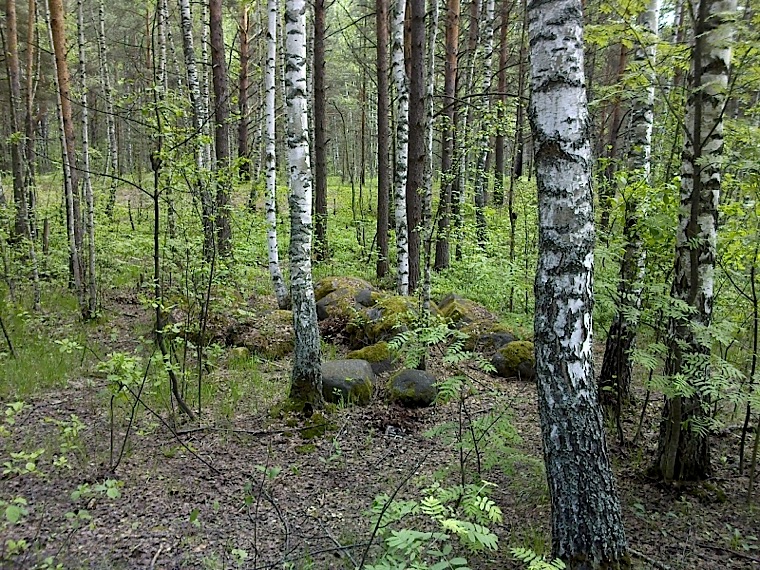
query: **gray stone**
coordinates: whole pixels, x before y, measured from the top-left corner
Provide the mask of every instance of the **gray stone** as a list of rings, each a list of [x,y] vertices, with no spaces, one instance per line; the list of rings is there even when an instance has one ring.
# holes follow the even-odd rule
[[[322,363],[322,389],[325,400],[334,403],[348,403],[360,405],[367,405],[371,399],[375,377],[370,363],[365,360],[351,359],[330,361]]]
[[[533,380],[536,374],[535,367],[534,344],[529,341],[514,341],[499,349],[492,357],[491,363],[496,370],[496,374],[502,377],[509,378],[518,378],[522,380]]]
[[[404,407],[413,408],[426,407],[433,404],[437,396],[438,391],[435,385],[437,381],[435,377],[428,372],[424,371],[409,369],[405,369],[392,376],[389,382],[389,393],[391,401],[398,403]]]

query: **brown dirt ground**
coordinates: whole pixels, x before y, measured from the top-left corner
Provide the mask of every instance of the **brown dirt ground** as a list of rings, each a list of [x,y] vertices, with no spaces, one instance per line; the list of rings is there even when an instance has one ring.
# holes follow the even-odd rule
[[[270,402],[263,399],[225,420],[208,417],[197,431],[185,426],[173,434],[171,418],[163,411],[156,417],[142,408],[135,417],[124,458],[115,473],[109,473],[109,414],[106,381],[98,374],[71,382],[67,388],[32,398],[0,449],[3,462],[14,449],[56,448],[57,428],[47,418],[66,420],[75,413],[86,426],[81,434],[82,454],[71,457],[72,470],[44,467],[44,476],[0,476],[0,500],[22,495],[30,501],[30,514],[26,523],[0,532],[0,540],[24,538],[33,546],[13,564],[0,556],[1,568],[31,568],[50,555],[66,569],[197,568],[354,568],[361,559],[372,530],[365,513],[376,495],[400,488],[399,497],[411,497],[441,469],[458,465],[455,449],[423,435],[430,427],[458,418],[456,404],[409,412],[384,403],[380,393],[369,407],[340,409],[329,418],[335,429],[317,439],[305,441],[294,427],[268,417]],[[737,473],[739,431],[727,430],[715,440],[714,475],[707,485],[673,489],[648,479],[643,473],[654,451],[658,411],[651,405],[641,447],[625,449],[610,443],[636,569],[760,569],[760,512],[746,503],[747,477]],[[510,471],[494,469],[483,476],[497,486],[491,495],[504,512],[504,523],[496,527],[502,543],[498,554],[470,558],[472,569],[520,568],[507,554],[508,546],[544,547],[549,539],[549,508],[542,474],[518,460]],[[534,388],[530,383],[499,380],[468,370],[487,390],[467,402],[473,418],[496,407],[507,409],[522,440],[518,447],[526,454],[540,460],[540,439]],[[108,325],[125,328],[117,340],[103,338],[107,350],[128,348],[136,325],[147,325],[149,317],[129,296],[122,296]],[[111,476],[123,482],[120,499],[90,498],[85,504],[72,502],[70,492],[83,482],[95,483]],[[262,365],[264,394],[282,394],[288,377],[287,361]],[[86,507],[93,522],[76,529],[65,515]],[[127,423],[123,409],[116,422],[116,447],[122,443]],[[236,567],[233,549],[245,550],[249,558]],[[260,467],[282,467],[270,480]],[[630,439],[637,420],[630,420],[624,426]]]

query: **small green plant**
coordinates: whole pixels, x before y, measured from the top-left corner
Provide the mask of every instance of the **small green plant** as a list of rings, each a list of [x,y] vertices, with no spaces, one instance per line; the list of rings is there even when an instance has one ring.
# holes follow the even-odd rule
[[[76,414],[71,414],[69,420],[55,420],[50,418],[46,418],[46,422],[55,424],[59,430],[59,445],[60,455],[56,456],[53,461],[54,466],[60,468],[64,467],[69,469],[71,468],[68,460],[68,454],[72,453],[77,456],[80,460],[84,460],[84,447],[79,433],[86,427]]]
[[[529,549],[516,547],[510,549],[512,556],[525,564],[528,570],[564,570],[566,567],[565,563],[558,558],[547,562],[546,558]]]
[[[11,427],[15,425],[17,416],[21,413],[25,406],[24,402],[20,401],[17,401],[6,404],[6,408],[4,412],[3,422],[0,425],[0,436],[8,437],[11,432]]]
[[[29,474],[34,474],[41,475],[37,468],[37,460],[45,453],[45,449],[38,449],[31,452],[25,452],[23,451],[10,453],[10,460],[3,463],[3,475],[10,476],[19,476]]]

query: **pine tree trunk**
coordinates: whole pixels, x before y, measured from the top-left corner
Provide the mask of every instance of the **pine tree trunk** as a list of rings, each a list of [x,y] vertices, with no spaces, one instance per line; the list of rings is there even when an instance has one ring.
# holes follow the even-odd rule
[[[312,200],[311,171],[309,159],[306,71],[306,0],[287,0],[285,18],[286,99],[287,135],[290,192],[289,197],[291,229],[290,247],[291,287],[295,337],[290,397],[307,414],[312,410],[323,406],[320,341],[311,270]]]
[[[276,70],[278,5],[277,0],[268,0],[267,51],[265,69],[266,145],[265,153],[266,157],[266,202],[265,206],[267,223],[268,265],[278,305],[282,310],[290,306],[290,296],[285,285],[280,268],[278,248],[276,206],[276,180],[277,176],[276,163]]]
[[[87,236],[87,303],[84,318],[89,319],[95,318],[97,311],[97,290],[94,201],[90,172],[89,135],[89,112],[87,100],[88,91],[86,61],[83,4],[83,0],[77,0],[77,7],[78,49],[79,53],[79,73],[81,84],[80,94],[82,105],[81,115],[82,135],[82,171],[83,187],[87,210],[85,221]]]
[[[388,47],[389,37],[388,20],[389,16],[388,0],[376,0],[377,79],[377,143],[378,163],[377,182],[378,186],[377,237],[378,257],[376,271],[378,279],[382,278],[389,272],[389,209],[391,180],[390,167],[390,123],[389,118],[391,111],[390,107],[388,67]]]
[[[448,268],[450,261],[450,249],[449,244],[454,182],[456,178],[456,173],[454,167],[454,154],[456,150],[456,111],[457,107],[456,94],[458,71],[458,48],[460,20],[460,0],[447,0],[445,38],[444,97],[444,107],[443,111],[445,118],[442,131],[441,154],[441,187],[439,203],[438,226],[434,270],[442,270]]]
[[[64,170],[65,192],[71,273],[72,281],[78,300],[80,309],[83,313],[87,305],[82,276],[83,272],[81,262],[82,241],[81,218],[78,191],[78,180],[75,156],[75,134],[71,102],[70,75],[66,58],[65,13],[63,7],[63,0],[48,0],[49,28],[54,54],[56,85],[58,94],[59,116],[61,126]]]
[[[248,69],[250,56],[249,33],[249,18],[250,6],[244,2],[240,6],[240,16],[238,27],[240,54],[240,69],[238,79],[238,111],[239,115],[238,124],[238,156],[239,162],[238,173],[241,179],[245,181],[250,180],[251,168],[248,127],[249,123],[249,82]]]
[[[313,109],[314,118],[315,196],[314,212],[315,216],[315,241],[316,259],[321,261],[328,257],[327,213],[327,128],[325,72],[325,63],[326,4],[325,0],[314,0],[313,89],[314,104]]]
[[[708,428],[710,398],[701,388],[710,382],[709,360],[710,346],[702,329],[711,326],[713,299],[719,195],[721,188],[721,161],[723,146],[723,119],[731,56],[732,18],[736,9],[736,0],[702,0],[697,8],[685,127],[686,131],[681,173],[681,205],[676,236],[675,268],[672,295],[693,309],[687,314],[672,317],[669,322],[669,350],[666,362],[666,375],[677,376],[689,383],[688,395],[681,393],[667,399],[662,418],[655,469],[665,481],[701,480],[710,474],[710,452]]]
[[[409,96],[404,57],[404,25],[406,6],[406,0],[394,0],[392,16],[392,72],[396,88],[397,105],[396,112],[396,144],[394,178],[394,193],[397,263],[397,290],[400,295],[407,295],[409,291],[409,243],[406,198],[409,132]]]
[[[624,189],[625,205],[625,217],[624,226],[625,248],[620,268],[620,277],[618,286],[619,308],[614,318],[607,338],[599,383],[600,399],[606,407],[614,406],[618,418],[622,404],[630,400],[630,388],[632,368],[631,354],[634,346],[641,302],[642,283],[645,267],[645,252],[642,246],[642,237],[639,227],[638,192],[650,186],[652,127],[655,89],[654,62],[656,51],[657,31],[660,0],[650,0],[649,5],[639,18],[639,24],[643,31],[640,42],[635,46],[633,63],[636,71],[645,77],[646,87],[633,97],[631,103],[629,167],[633,174],[628,188]]]
[[[231,254],[232,242],[230,215],[230,194],[231,190],[230,167],[230,129],[229,120],[230,114],[229,85],[224,40],[222,14],[222,0],[209,0],[209,24],[213,88],[214,92],[214,119],[215,123],[214,136],[216,164],[216,216],[217,250],[219,255],[225,257]]]
[[[562,559],[571,570],[600,570],[630,568],[620,506],[606,447],[603,421],[592,370],[592,335],[594,232],[589,125],[584,79],[581,0],[532,1],[528,4],[532,95],[530,117],[534,135],[539,217],[539,253],[535,284],[535,345],[538,394],[545,463],[551,498],[553,555]]]

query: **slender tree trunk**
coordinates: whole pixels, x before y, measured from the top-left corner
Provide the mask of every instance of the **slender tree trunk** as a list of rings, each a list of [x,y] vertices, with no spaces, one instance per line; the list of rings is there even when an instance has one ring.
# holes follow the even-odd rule
[[[276,180],[277,176],[276,161],[276,71],[278,4],[277,0],[268,0],[267,52],[265,67],[266,145],[266,206],[268,257],[269,269],[278,305],[282,310],[290,306],[290,296],[285,285],[280,268],[278,248],[276,206]]]
[[[497,95],[498,104],[496,116],[497,122],[497,133],[495,139],[494,189],[493,200],[496,205],[501,206],[504,200],[505,152],[505,143],[504,128],[507,99],[506,95],[507,83],[507,63],[509,42],[507,38],[509,25],[510,10],[514,1],[502,0],[500,19],[498,76]]]
[[[238,79],[238,110],[239,114],[238,127],[238,151],[239,167],[238,172],[241,180],[248,181],[251,176],[251,167],[249,141],[249,80],[248,71],[250,54],[249,39],[249,18],[250,6],[245,1],[240,4],[240,18],[238,24],[238,32],[240,39],[240,69]]]
[[[460,0],[447,0],[445,40],[444,95],[444,107],[443,111],[445,118],[442,130],[441,186],[439,203],[438,226],[438,233],[436,243],[435,270],[448,269],[450,260],[450,230],[454,183],[456,179],[456,170],[454,166],[454,156],[456,149],[456,111],[457,107],[456,96],[458,72],[458,50],[460,19]]]
[[[410,13],[409,18],[409,114],[408,157],[406,191],[406,206],[409,241],[409,293],[416,291],[420,277],[420,238],[422,217],[421,213],[424,171],[426,158],[425,107],[425,0],[409,0]]]
[[[638,19],[643,33],[634,50],[635,71],[645,78],[645,87],[632,98],[631,105],[629,167],[633,174],[628,187],[624,192],[625,206],[625,220],[624,224],[625,248],[621,263],[618,290],[620,308],[614,318],[607,338],[599,383],[601,400],[607,408],[614,405],[619,419],[621,405],[630,399],[630,387],[632,367],[631,353],[634,347],[641,305],[641,288],[645,267],[645,251],[643,247],[637,203],[642,191],[650,186],[651,158],[651,148],[655,87],[654,64],[657,37],[660,0],[650,0],[648,6]]]
[[[13,229],[13,238],[19,240],[24,239],[28,232],[28,219],[24,165],[24,139],[21,133],[21,105],[20,68],[18,52],[18,32],[15,0],[6,0],[6,24],[7,28],[6,49],[6,65],[10,87],[9,91],[10,99],[10,114],[12,134],[9,141],[11,152],[11,160],[13,187],[13,192],[15,207],[15,219]]]
[[[111,82],[107,43],[106,38],[105,11],[105,0],[100,0],[98,10],[98,44],[100,81],[105,103],[107,134],[107,150],[106,173],[115,176],[110,180],[109,195],[106,207],[106,215],[112,219],[116,199],[118,168],[118,150],[113,99],[113,90]]]
[[[539,256],[535,282],[535,339],[537,383],[544,452],[552,509],[553,555],[562,559],[571,570],[623,569],[631,567],[617,492],[607,453],[602,414],[597,398],[592,367],[592,332],[594,231],[589,124],[584,79],[581,0],[531,0],[528,5],[531,54],[531,79],[532,95],[530,115],[535,145],[539,222]]]
[[[82,106],[81,114],[82,136],[82,174],[84,194],[87,207],[85,222],[87,237],[87,304],[84,318],[93,319],[97,313],[97,291],[96,266],[94,200],[93,192],[91,183],[89,145],[89,112],[87,99],[88,93],[83,6],[83,0],[77,0],[77,16],[79,63],[79,72],[81,84],[81,90],[80,94]]]
[[[36,0],[28,0],[27,7],[27,35],[25,97],[25,152],[26,169],[25,176],[25,185],[27,189],[27,208],[29,231],[30,235],[35,238],[37,234],[36,209],[36,127],[39,115],[35,115],[34,108],[36,85],[39,79],[39,64],[35,69],[35,59],[39,57],[36,47],[39,40],[36,27],[38,11]]]
[[[290,255],[291,285],[295,338],[290,396],[307,413],[323,405],[320,340],[311,271],[312,193],[309,157],[306,73],[306,0],[287,0],[285,17],[286,99],[288,159],[290,192],[289,197],[291,229]]]
[[[208,110],[201,80],[199,76],[194,47],[193,22],[190,4],[190,0],[178,0],[180,12],[180,20],[182,31],[184,58],[186,67],[189,94],[191,105],[193,131],[196,135],[195,139],[196,171],[193,179],[194,191],[201,202],[201,212],[204,240],[203,253],[205,261],[211,261],[214,255],[214,238],[213,205],[212,198],[205,180],[204,171],[211,167],[210,148],[206,141],[208,137]]]
[[[712,315],[719,194],[721,189],[721,159],[723,148],[723,113],[725,108],[731,53],[732,18],[736,8],[736,0],[702,0],[697,8],[686,120],[686,132],[681,171],[681,205],[676,236],[675,269],[672,296],[690,307],[688,314],[672,317],[669,322],[669,350],[666,362],[666,374],[689,382],[689,389],[666,399],[661,426],[655,469],[665,481],[704,479],[710,472],[709,419],[709,396],[701,389],[709,380],[710,345],[702,329],[711,326]]]
[[[406,198],[409,133],[409,100],[408,85],[404,57],[404,25],[406,6],[406,0],[394,0],[392,19],[392,71],[396,88],[397,105],[396,110],[396,144],[394,178],[394,195],[397,259],[397,289],[400,295],[407,295],[409,291],[409,243]]]
[[[49,26],[54,55],[62,137],[62,144],[64,156],[64,179],[69,183],[65,185],[65,198],[67,210],[67,222],[69,241],[71,277],[79,303],[80,310],[84,313],[87,305],[83,284],[81,259],[82,243],[81,219],[78,190],[78,180],[75,156],[75,134],[71,102],[70,79],[68,64],[66,58],[65,13],[63,7],[63,0],[48,0],[49,18]]]
[[[389,228],[389,206],[391,181],[390,168],[390,110],[388,63],[389,21],[388,0],[376,0],[377,79],[377,141],[378,163],[377,182],[378,186],[377,235],[378,258],[376,270],[378,279],[382,278],[389,272],[389,242],[388,238]]]
[[[477,241],[480,248],[485,248],[487,244],[487,223],[485,215],[485,207],[487,202],[488,168],[488,163],[490,152],[490,107],[491,75],[493,52],[493,40],[494,0],[486,0],[486,7],[483,19],[483,36],[482,41],[484,52],[483,66],[484,66],[482,89],[483,103],[481,107],[482,123],[476,138],[476,146],[478,154],[475,177],[475,209]]]
[[[315,194],[315,251],[317,260],[325,260],[329,254],[327,227],[327,129],[325,71],[326,4],[326,0],[314,0],[313,87],[314,104],[313,108],[314,118]]]
[[[230,214],[231,207],[230,200],[231,185],[230,174],[230,130],[229,119],[230,115],[229,84],[225,52],[222,15],[222,0],[209,0],[209,23],[213,87],[214,93],[214,115],[215,127],[214,134],[216,165],[216,215],[217,249],[219,256],[226,257],[232,253]]]

